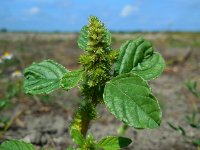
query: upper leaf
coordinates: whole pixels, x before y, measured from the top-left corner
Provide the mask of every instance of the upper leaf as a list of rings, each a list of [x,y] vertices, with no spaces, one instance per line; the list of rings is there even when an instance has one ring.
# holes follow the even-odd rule
[[[150,80],[155,78],[159,76],[163,71],[165,66],[165,64],[164,60],[160,54],[156,52],[155,53],[151,43],[148,41],[141,38],[139,38],[135,40],[130,40],[123,44],[120,49],[120,52],[118,60],[115,65],[115,75],[132,72],[137,74],[141,76],[142,78],[146,80]]]
[[[0,146],[0,150],[35,150],[35,148],[33,147],[34,146],[28,143],[23,142],[25,141],[11,140],[10,141],[6,141],[1,144]]]
[[[86,50],[88,41],[89,41],[88,38],[88,27],[87,26],[83,26],[83,27],[80,32],[79,34],[80,34],[77,42],[80,49],[85,50]]]
[[[123,137],[109,136],[107,137],[106,137],[102,139],[97,143],[97,147],[99,148],[103,148],[105,150],[120,150],[118,149],[126,147],[132,142],[131,139]]]
[[[66,73],[62,78],[61,83],[61,87],[66,90],[68,90],[76,86],[82,78],[83,71],[81,70],[74,70],[76,71],[71,71]]]
[[[30,67],[26,68],[24,74],[25,78],[24,85],[25,91],[26,93],[35,94],[43,94],[43,93],[47,94],[59,88],[60,86],[60,81],[65,73],[69,71],[67,70],[61,65],[52,60],[45,60],[40,63],[33,63]]]
[[[159,105],[156,99],[152,94],[150,89],[147,83],[139,76],[135,74],[129,73],[127,74],[123,74],[116,77],[115,77],[108,82],[107,83],[104,90],[104,101],[110,112],[117,118],[123,121],[127,124],[136,128],[155,128],[159,126],[160,125],[161,117],[161,113]]]

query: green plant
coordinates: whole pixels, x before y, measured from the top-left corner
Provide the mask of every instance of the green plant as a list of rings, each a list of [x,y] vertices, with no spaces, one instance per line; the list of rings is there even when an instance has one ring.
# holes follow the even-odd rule
[[[151,89],[148,84],[147,81],[158,77],[164,69],[165,65],[163,58],[158,52],[155,52],[150,42],[142,38],[138,38],[134,40],[129,40],[122,45],[119,51],[112,49],[111,44],[111,34],[99,20],[92,15],[89,19],[89,24],[83,27],[78,38],[78,46],[85,52],[80,57],[79,61],[81,65],[81,68],[73,71],[69,71],[61,65],[52,60],[45,60],[39,63],[34,63],[29,67],[25,69],[24,74],[25,77],[24,86],[26,93],[33,94],[48,94],[57,89],[61,88],[65,90],[69,90],[77,85],[80,88],[82,96],[81,103],[74,116],[70,126],[70,133],[73,140],[76,145],[69,147],[68,150],[96,150],[94,149],[116,150],[128,146],[132,141],[126,137],[110,136],[104,137],[100,140],[95,140],[91,133],[87,133],[91,121],[97,118],[96,106],[99,104],[104,104],[113,115],[118,119],[124,122],[126,125],[141,129],[148,128],[152,129],[159,127],[161,120],[161,111],[157,100],[155,96],[153,96]],[[114,71],[112,68],[114,63]]]
[[[4,111],[6,108],[14,106],[13,104],[12,106],[12,99],[17,97],[19,98],[19,97],[22,92],[23,84],[22,85],[22,81],[19,77],[19,79],[12,80],[12,83],[8,84],[5,92],[4,98],[0,98],[0,122],[1,126],[0,131],[0,140],[2,137],[10,127],[13,123],[15,119],[14,118],[16,117],[10,118],[5,116]]]
[[[199,99],[200,99],[200,93],[197,89],[197,82],[195,81],[186,81],[185,84],[188,89],[193,95]]]
[[[186,116],[186,120],[187,122],[192,128],[197,130],[197,133],[200,129],[200,108],[196,107],[198,106],[197,104],[193,104],[194,107],[193,110],[192,114]],[[176,126],[170,123],[168,123],[171,128],[176,131],[183,135],[187,141],[192,143],[198,146],[198,149],[200,149],[200,139],[194,139],[194,138],[189,136],[187,133],[187,132],[184,128],[180,126]],[[197,82],[195,81],[187,81],[186,80],[185,85],[190,92],[199,100],[200,100],[200,93],[197,89]]]

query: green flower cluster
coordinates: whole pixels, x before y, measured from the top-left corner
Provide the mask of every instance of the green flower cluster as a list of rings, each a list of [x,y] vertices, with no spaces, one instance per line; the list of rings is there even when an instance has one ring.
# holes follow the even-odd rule
[[[111,74],[111,68],[113,63],[117,58],[118,52],[113,50],[111,47],[111,35],[107,29],[105,28],[104,24],[99,21],[97,17],[92,16],[89,20],[89,24],[86,26],[84,26],[82,30],[85,30],[85,37],[87,40],[86,46],[84,50],[85,50],[85,54],[81,55],[80,60],[80,62],[85,72],[84,75],[82,87],[82,92],[84,96],[91,98],[90,96],[92,96],[96,88],[99,88],[99,86],[104,85],[106,81],[110,80]]]

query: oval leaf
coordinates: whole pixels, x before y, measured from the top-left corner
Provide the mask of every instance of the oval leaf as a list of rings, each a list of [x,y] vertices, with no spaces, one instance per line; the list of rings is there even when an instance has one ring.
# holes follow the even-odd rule
[[[60,87],[60,81],[65,73],[68,72],[63,66],[59,64],[52,60],[45,60],[40,63],[33,63],[30,67],[26,68],[24,73],[25,79],[24,84],[25,92],[31,94],[43,94],[43,93],[47,94],[52,92]]]
[[[34,149],[33,145],[30,144],[23,141],[15,140],[9,140],[11,141],[6,141],[1,144],[0,149],[1,150],[35,150],[35,147]]]
[[[110,112],[117,118],[123,121],[130,126],[132,126],[136,128],[155,128],[159,126],[160,125],[161,117],[161,113],[159,105],[156,99],[152,94],[150,89],[146,81],[145,81],[139,76],[135,74],[130,73],[128,74],[123,74],[113,78],[113,79],[108,82],[107,83],[104,90],[104,101]]]
[[[82,78],[83,71],[81,70],[77,70],[73,71],[66,73],[63,77],[61,81],[61,87],[66,90],[68,90],[76,86]]]
[[[107,137],[106,137],[102,139],[97,143],[97,147],[99,148],[103,148],[105,150],[119,150],[120,148],[124,148],[128,146],[132,141],[131,139],[123,137],[109,136]]]
[[[141,38],[139,38],[135,40],[130,40],[126,42],[121,46],[118,60],[115,65],[115,76],[120,74],[132,72],[137,74],[141,76],[142,78],[146,80],[150,80],[155,78],[157,77],[163,72],[165,65],[164,59],[162,57],[159,53],[155,52],[152,46],[151,42],[148,41]]]

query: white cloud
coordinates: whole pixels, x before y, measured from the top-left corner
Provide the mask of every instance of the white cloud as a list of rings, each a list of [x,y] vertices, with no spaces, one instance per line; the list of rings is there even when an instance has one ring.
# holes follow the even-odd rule
[[[27,9],[27,14],[31,15],[35,15],[39,13],[40,12],[40,8],[36,7],[34,7],[30,8],[28,11]]]
[[[129,5],[127,5],[123,7],[121,12],[120,15],[122,17],[127,17],[136,12],[138,12],[139,8],[135,6]]]

